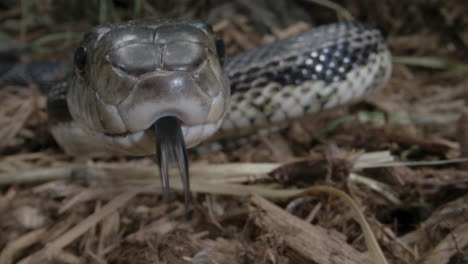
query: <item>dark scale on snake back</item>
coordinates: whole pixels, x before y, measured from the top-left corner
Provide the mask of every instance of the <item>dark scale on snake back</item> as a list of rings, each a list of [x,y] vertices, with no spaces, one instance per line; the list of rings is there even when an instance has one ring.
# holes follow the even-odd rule
[[[354,48],[347,42],[343,42],[338,44],[311,52],[304,54],[303,64],[280,68],[274,71],[263,71],[257,67],[247,71],[253,74],[240,80],[236,75],[231,77],[233,80],[231,86],[232,92],[247,88],[251,82],[261,77],[264,80],[256,85],[265,84],[265,80],[278,83],[282,86],[293,85],[299,85],[306,81],[312,80],[323,81],[327,84],[334,82],[341,81],[345,79],[348,72],[355,68],[368,63],[370,55],[376,52],[379,48],[377,44],[371,44],[358,48]],[[298,55],[285,59],[285,61],[297,61]]]
[[[262,95],[261,91],[255,90],[251,95],[252,98],[257,98],[261,96]]]
[[[262,87],[267,85],[269,80],[265,79],[261,79],[257,80],[254,84],[255,87]]]
[[[306,81],[322,81],[327,85],[334,82],[345,80],[349,72],[356,68],[369,63],[370,54],[385,52],[385,46],[377,44],[383,42],[380,34],[367,25],[356,22],[351,22],[343,24],[319,27],[316,32],[322,32],[316,35],[305,32],[305,34],[282,40],[271,45],[261,47],[253,52],[247,51],[248,56],[234,56],[227,65],[227,69],[238,69],[229,76],[231,83],[231,93],[242,91],[270,83],[275,83],[282,87],[293,85],[297,86]],[[288,56],[282,57],[277,54],[287,54],[289,49],[295,49],[305,51],[301,53],[292,53]],[[309,49],[307,45],[312,45]]]
[[[260,70],[258,67],[253,67],[247,71],[247,75],[251,75],[254,74]]]

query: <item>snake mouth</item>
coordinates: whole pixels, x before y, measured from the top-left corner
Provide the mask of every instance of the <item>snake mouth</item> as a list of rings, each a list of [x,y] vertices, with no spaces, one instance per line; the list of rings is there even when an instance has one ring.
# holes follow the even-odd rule
[[[125,138],[142,132],[145,133],[147,133],[153,130],[152,127],[153,129],[154,123],[153,126],[147,128],[142,130],[133,132],[128,130],[125,131],[120,133],[104,132],[103,134],[108,137],[121,138]],[[175,117],[178,121],[183,131],[187,129],[184,122],[176,117]],[[161,119],[160,117],[158,120]],[[157,121],[153,122],[156,123],[156,122]]]
[[[133,134],[133,133],[129,131],[126,131],[122,133],[106,133],[105,131],[104,135],[110,137],[126,137]]]
[[[177,120],[177,124],[181,131],[181,135],[187,148],[189,148],[197,145],[213,135],[218,130],[222,123],[223,119],[218,120],[212,123],[211,122],[195,124],[190,124],[180,119],[176,116],[163,115],[163,116],[154,119],[153,123],[147,127],[146,126],[134,131],[127,130],[118,133],[107,131],[98,133],[104,142],[106,147],[110,153],[114,153],[120,155],[135,155],[139,156],[144,155],[151,155],[155,153],[154,144],[157,140],[155,137],[154,124],[160,120],[170,117],[172,117]]]

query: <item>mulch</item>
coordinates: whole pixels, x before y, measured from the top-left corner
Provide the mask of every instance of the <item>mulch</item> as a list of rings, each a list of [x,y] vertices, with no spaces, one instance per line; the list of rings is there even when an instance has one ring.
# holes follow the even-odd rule
[[[463,1],[379,1],[379,5],[364,1],[338,1],[355,17],[382,29],[394,57],[429,57],[451,62],[437,66],[421,63],[416,66],[395,62],[391,80],[383,90],[356,104],[345,106],[291,123],[284,129],[254,137],[245,144],[226,144],[222,149],[191,153],[192,181],[192,202],[189,217],[185,214],[180,182],[172,178],[172,203],[164,203],[157,172],[152,157],[140,158],[116,157],[104,159],[83,160],[65,155],[56,144],[48,131],[45,98],[34,84],[24,87],[5,85],[0,91],[0,264],[19,263],[335,263],[374,263],[379,250],[371,240],[377,241],[388,263],[466,263],[468,244],[468,74],[451,66],[468,61],[468,8]],[[181,3],[180,17],[207,16],[225,41],[230,55],[312,28],[317,24],[336,21],[336,14],[323,7],[304,3],[310,16],[306,19],[286,19],[277,25],[267,19],[278,12],[276,5],[264,6],[263,16],[254,17],[256,7],[242,1],[215,7],[199,4],[190,8]],[[6,1],[7,9],[0,9],[0,30],[31,44],[39,35],[66,30],[81,31],[98,21],[85,17],[76,22],[60,22],[46,4],[30,7],[36,14],[22,15],[20,3]],[[70,59],[72,45],[56,52],[25,54],[22,59]],[[115,1],[115,7],[123,20],[132,13]],[[141,16],[162,14],[152,10],[149,1],[141,1],[146,8]],[[300,15],[296,2],[287,12]],[[158,0],[152,8],[166,8]],[[340,194],[345,192],[353,203]],[[32,32],[26,38],[23,31]]]

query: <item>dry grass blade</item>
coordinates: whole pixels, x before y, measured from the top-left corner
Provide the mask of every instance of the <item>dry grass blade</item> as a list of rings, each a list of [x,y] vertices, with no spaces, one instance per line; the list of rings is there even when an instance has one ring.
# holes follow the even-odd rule
[[[93,179],[112,179],[116,180],[131,179],[155,179],[160,176],[156,167],[137,168],[120,168],[76,167],[74,168],[59,168],[41,169],[0,173],[0,186],[7,185],[25,183],[37,183],[55,180],[67,180],[80,178]],[[233,164],[213,165],[195,164],[190,168],[191,178],[210,183],[238,183],[258,180],[267,177],[267,174],[281,166],[281,164],[273,163],[231,163]],[[172,180],[177,181],[177,179]]]
[[[397,57],[394,57],[393,60],[396,63],[405,64],[411,66],[425,67],[432,69],[449,70],[453,70],[458,71],[463,73],[468,71],[468,64],[456,63],[445,59],[433,57],[406,57],[401,56]]]
[[[458,163],[464,163],[468,162],[468,158],[466,157],[461,157],[463,158],[445,160],[429,161],[425,161],[403,162],[391,162],[376,164],[370,164],[366,166],[361,166],[361,168],[380,168],[389,167],[416,166],[439,166]]]

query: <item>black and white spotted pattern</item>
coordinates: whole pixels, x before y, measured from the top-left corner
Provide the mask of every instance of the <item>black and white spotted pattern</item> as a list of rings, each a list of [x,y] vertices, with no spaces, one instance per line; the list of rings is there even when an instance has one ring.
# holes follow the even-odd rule
[[[221,132],[236,133],[235,131],[252,130],[261,127],[266,127],[340,105],[350,103],[383,86],[387,81],[391,73],[391,56],[379,31],[357,22],[349,22],[322,26],[315,29],[241,54],[233,58],[227,63],[226,67],[231,83],[232,96],[230,109],[221,128]]]

